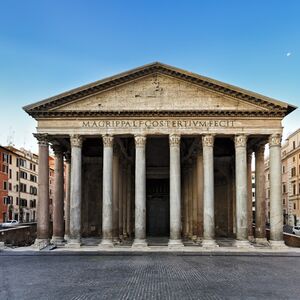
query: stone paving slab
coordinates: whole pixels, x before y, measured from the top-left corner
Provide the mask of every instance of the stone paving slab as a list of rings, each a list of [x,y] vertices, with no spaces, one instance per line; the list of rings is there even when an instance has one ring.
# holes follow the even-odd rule
[[[115,253],[111,254],[95,255],[75,253],[69,256],[63,255],[45,255],[45,252],[40,252],[41,256],[37,255],[29,256],[11,256],[4,254],[0,255],[0,299],[49,300],[56,299],[76,300],[81,299],[165,299],[169,300],[188,299],[299,299],[300,289],[298,282],[300,275],[300,257],[244,256],[237,256],[221,255],[217,256],[203,255],[164,253],[144,253],[139,255]]]

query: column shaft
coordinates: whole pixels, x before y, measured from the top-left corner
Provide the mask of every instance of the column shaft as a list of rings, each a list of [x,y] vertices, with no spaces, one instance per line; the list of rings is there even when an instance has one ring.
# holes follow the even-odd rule
[[[255,220],[256,218],[255,227],[255,233],[256,241],[259,242],[262,240],[266,242],[266,230],[265,225],[266,221],[265,216],[265,185],[264,162],[264,152],[265,148],[263,144],[256,149],[255,154],[255,211]]]
[[[81,213],[82,179],[82,138],[78,135],[74,135],[70,137],[71,145],[71,182],[70,205],[70,235],[69,246],[80,246],[81,242]]]
[[[122,187],[123,189],[123,193],[122,191],[123,197],[122,197],[123,199],[123,234],[124,238],[127,238],[127,164],[125,160],[122,167],[123,181],[124,183]]]
[[[131,164],[128,164],[127,171],[127,233],[128,237],[131,237],[132,230],[131,225],[131,198],[132,200],[131,193],[131,175],[132,177],[131,170]]]
[[[189,226],[188,227],[189,229],[188,236],[191,240],[192,239],[193,233],[193,185],[192,162],[189,162],[188,169],[188,222]]]
[[[186,166],[183,171],[183,200],[184,206],[183,204],[184,212],[184,223],[183,230],[184,238],[188,238],[189,232],[189,224],[188,220],[189,216],[188,197],[189,197],[188,190],[188,169]]]
[[[192,170],[192,177],[193,195],[192,197],[193,201],[193,206],[192,204],[193,212],[193,240],[196,241],[198,234],[198,197],[197,189],[198,191],[197,184],[197,170],[196,159],[197,158],[193,159]]]
[[[178,246],[183,246],[181,239],[181,182],[180,159],[180,136],[175,134],[169,136],[170,152],[170,234],[169,247]]]
[[[146,153],[145,149],[146,145],[146,136],[137,135],[135,138],[136,151],[135,160],[135,239],[132,247],[143,247],[147,246],[146,239]]]
[[[248,245],[248,230],[247,207],[247,197],[248,199],[247,190],[247,152],[246,148],[247,144],[247,137],[244,135],[240,135],[235,137],[235,148],[236,182],[236,238],[238,242],[235,244],[238,246],[244,246]]]
[[[48,136],[44,135],[37,134],[34,136],[38,139],[39,149],[39,153],[38,184],[38,196],[37,219],[37,235],[36,244],[38,247],[40,243],[49,244],[49,230],[50,226],[49,211],[49,147],[47,137]]]
[[[113,154],[113,217],[112,215],[113,221],[113,238],[115,241],[119,240],[119,190],[118,192],[119,186],[119,154],[116,145],[114,145]]]
[[[204,239],[202,243],[203,247],[213,247],[217,246],[214,240],[215,234],[214,204],[214,157],[213,152],[214,136],[210,135],[206,135],[202,137],[203,151],[203,170],[204,174],[203,209],[203,213],[204,231],[203,235]]]
[[[69,240],[70,236],[70,199],[71,179],[71,155],[72,154],[68,153],[66,155],[66,177],[65,175],[66,181],[65,187],[66,191],[65,202],[65,235],[64,239],[67,241]]]
[[[103,198],[102,221],[102,236],[101,247],[113,247],[112,238],[112,218],[113,186],[113,172],[112,174],[113,168],[113,137],[108,135],[104,135],[103,138]]]
[[[253,230],[252,225],[253,221],[252,204],[252,151],[248,151],[247,156],[247,206],[248,214],[247,212],[248,220],[248,238],[249,240],[253,240]]]
[[[64,239],[64,170],[63,153],[61,148],[57,145],[53,145],[54,155],[55,153],[54,180],[54,186],[53,209],[53,229],[52,242],[58,244],[62,243]]]
[[[203,235],[203,157],[202,150],[201,152],[200,149],[197,152],[197,188],[198,208],[198,237],[202,237]]]
[[[119,181],[118,192],[118,196],[119,212],[118,210],[119,216],[119,224],[118,222],[119,228],[119,237],[122,241],[123,237],[123,184],[125,184],[123,177],[122,168],[122,164],[121,159],[122,161],[122,156],[120,156],[119,159],[119,177],[118,183]]]
[[[282,194],[281,187],[282,183],[281,176],[281,134],[275,134],[270,136],[269,141],[270,154],[269,158],[270,166],[270,241],[271,245],[275,247],[280,246],[284,246],[283,237],[283,217],[282,200],[281,196]]]

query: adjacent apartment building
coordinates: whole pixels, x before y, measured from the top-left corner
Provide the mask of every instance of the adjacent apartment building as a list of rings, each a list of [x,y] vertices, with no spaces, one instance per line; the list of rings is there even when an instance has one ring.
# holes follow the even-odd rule
[[[1,147],[1,176],[0,183],[1,189],[0,200],[1,204],[0,208],[1,212],[1,217],[0,222],[3,222],[9,219],[14,219],[20,222],[27,222],[36,221],[37,194],[38,184],[38,156],[22,148],[21,149],[17,149],[11,146]]]
[[[288,224],[292,226],[300,224],[300,128],[298,130],[289,135],[282,147],[281,151],[282,159],[282,194],[283,212],[284,224]],[[270,196],[269,173],[269,161],[270,160],[266,159],[265,164],[266,188],[267,214],[267,218],[269,221],[270,213],[270,204],[269,200]]]

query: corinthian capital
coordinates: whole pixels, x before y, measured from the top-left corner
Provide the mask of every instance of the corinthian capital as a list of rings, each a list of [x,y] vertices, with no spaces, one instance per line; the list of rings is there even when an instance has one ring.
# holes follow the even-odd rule
[[[269,147],[277,146],[281,146],[281,138],[282,138],[281,134],[272,134],[271,136],[270,134],[269,141]]]
[[[235,147],[246,147],[247,143],[247,136],[245,135],[238,135],[236,136],[235,137]]]
[[[75,134],[70,136],[71,147],[77,147],[81,148],[82,146],[82,136]]]
[[[58,143],[56,143],[52,142],[51,148],[52,148],[55,155],[61,155],[63,154],[63,150],[62,146]]]
[[[36,139],[38,140],[38,144],[40,145],[47,146],[49,145],[49,138],[48,134],[43,134],[35,133],[33,134]]]
[[[170,148],[171,147],[176,147],[180,145],[180,135],[176,134],[171,134],[169,137]]]
[[[146,143],[146,137],[143,135],[136,135],[135,138],[135,143],[136,147],[144,147]]]
[[[113,147],[113,136],[111,135],[104,135],[102,136],[103,140],[103,146],[106,147]]]
[[[214,136],[210,134],[202,136],[202,145],[205,147],[213,147],[214,143]]]

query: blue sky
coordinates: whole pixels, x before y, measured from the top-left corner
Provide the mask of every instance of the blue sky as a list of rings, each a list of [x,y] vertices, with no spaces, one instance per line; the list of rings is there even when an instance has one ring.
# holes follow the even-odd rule
[[[300,106],[300,1],[294,0],[237,1],[233,0],[187,1],[103,1],[87,0],[83,1],[69,0],[1,0],[0,5],[0,91],[1,119],[0,144],[6,144],[10,139],[19,147],[24,146],[36,152],[37,147],[31,133],[35,131],[35,121],[23,112],[21,107],[59,93],[122,71],[155,61],[159,61],[251,90],[296,105]],[[299,127],[300,108],[284,120],[284,136]]]

